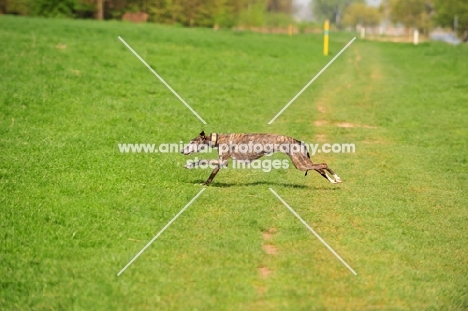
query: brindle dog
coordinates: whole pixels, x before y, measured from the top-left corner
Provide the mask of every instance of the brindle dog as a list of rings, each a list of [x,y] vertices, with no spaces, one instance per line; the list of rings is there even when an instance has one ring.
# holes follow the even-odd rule
[[[297,169],[308,172],[310,170],[315,170],[331,183],[341,183],[341,178],[331,170],[326,163],[316,164],[312,163],[307,147],[302,142],[291,137],[273,134],[219,134],[213,133],[207,136],[203,130],[197,137],[191,140],[189,144],[184,147],[181,153],[187,155],[204,150],[209,147],[218,148],[218,160],[201,160],[184,166],[187,170],[193,168],[203,162],[214,164],[216,166],[207,180],[203,185],[207,185],[211,183],[221,167],[227,166],[228,159],[247,162],[255,160],[265,155],[278,151],[282,152],[288,155]],[[329,177],[325,171],[328,171],[334,178]]]

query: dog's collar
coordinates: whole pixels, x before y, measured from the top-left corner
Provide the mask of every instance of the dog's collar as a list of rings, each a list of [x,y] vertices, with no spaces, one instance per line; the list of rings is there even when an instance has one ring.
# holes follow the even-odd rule
[[[211,133],[210,135],[210,139],[209,146],[213,148],[218,147],[218,134],[216,133]]]

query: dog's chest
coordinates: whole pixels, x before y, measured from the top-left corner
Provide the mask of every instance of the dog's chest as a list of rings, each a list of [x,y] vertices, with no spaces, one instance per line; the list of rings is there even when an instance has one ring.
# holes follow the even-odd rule
[[[234,160],[254,160],[259,158],[263,156],[265,153],[248,152],[232,151],[230,154],[230,158],[231,158]]]

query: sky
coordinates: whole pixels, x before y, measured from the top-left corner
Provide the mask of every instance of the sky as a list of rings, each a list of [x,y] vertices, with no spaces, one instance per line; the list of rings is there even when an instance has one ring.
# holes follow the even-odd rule
[[[381,0],[366,0],[366,3],[371,6],[379,6],[381,2]]]
[[[312,0],[294,0],[295,6],[297,7],[297,11],[295,15],[297,17],[302,20],[310,20],[312,16],[310,7],[311,1]],[[379,6],[382,0],[366,0],[366,3],[371,6]]]

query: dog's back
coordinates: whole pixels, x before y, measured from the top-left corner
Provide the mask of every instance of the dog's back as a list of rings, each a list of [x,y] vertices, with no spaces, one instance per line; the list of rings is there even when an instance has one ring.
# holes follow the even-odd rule
[[[273,134],[265,134],[249,133],[247,134],[218,134],[218,142],[220,155],[227,155],[236,160],[255,160],[267,154],[270,154],[279,151],[285,153],[291,157],[296,168],[305,167],[299,163],[310,163],[310,158],[306,146],[300,141],[289,136]]]

